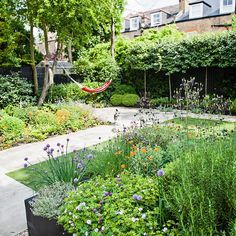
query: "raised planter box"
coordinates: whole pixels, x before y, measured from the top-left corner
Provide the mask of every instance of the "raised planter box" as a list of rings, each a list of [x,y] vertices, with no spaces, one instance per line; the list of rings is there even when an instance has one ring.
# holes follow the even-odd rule
[[[31,206],[29,202],[33,200],[35,197],[35,196],[25,200],[26,215],[28,231],[29,236],[72,236],[72,235],[65,232],[62,226],[57,224],[56,220],[49,220],[49,219],[38,216],[33,215],[32,211],[31,210]]]

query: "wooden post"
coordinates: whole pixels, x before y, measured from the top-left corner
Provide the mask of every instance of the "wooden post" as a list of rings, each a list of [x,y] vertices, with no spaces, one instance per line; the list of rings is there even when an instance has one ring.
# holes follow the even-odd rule
[[[147,96],[147,87],[146,74],[146,70],[144,70],[144,97],[146,100]]]
[[[114,60],[115,58],[115,22],[113,16],[111,19],[111,55]]]

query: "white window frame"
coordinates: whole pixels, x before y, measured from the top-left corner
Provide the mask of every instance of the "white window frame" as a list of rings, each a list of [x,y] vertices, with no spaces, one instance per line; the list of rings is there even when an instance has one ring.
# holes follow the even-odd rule
[[[138,30],[139,28],[140,21],[139,17],[133,17],[131,18],[130,19],[130,28],[131,32],[133,30]],[[137,20],[137,24],[134,28],[133,24],[133,21],[136,20]]]
[[[203,3],[199,3],[197,4],[193,4],[189,6],[189,18],[191,19],[195,18],[199,18],[203,17]],[[196,12],[198,13],[194,12],[194,8],[198,8],[198,12]]]
[[[232,0],[232,4],[230,4],[224,5],[225,1],[225,0],[221,0],[220,3],[220,14],[229,13],[233,13],[235,10],[235,0]],[[227,3],[229,3],[229,0],[227,0]]]
[[[154,12],[156,13],[152,13],[151,16],[151,26],[157,26],[162,24],[162,13],[160,12]],[[159,17],[159,21],[157,22],[155,22],[154,17],[158,15]]]

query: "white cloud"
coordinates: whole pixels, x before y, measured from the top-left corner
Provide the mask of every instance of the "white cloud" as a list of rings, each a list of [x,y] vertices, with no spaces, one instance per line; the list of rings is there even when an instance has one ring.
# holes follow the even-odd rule
[[[142,11],[150,9],[159,8],[166,6],[175,5],[173,4],[178,4],[179,0],[127,0],[127,4],[125,8],[125,15],[129,13],[130,12],[135,12]]]

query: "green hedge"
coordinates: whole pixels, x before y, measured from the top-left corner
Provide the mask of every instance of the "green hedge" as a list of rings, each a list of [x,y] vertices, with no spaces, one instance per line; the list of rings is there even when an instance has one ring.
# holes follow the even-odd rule
[[[138,95],[134,94],[125,94],[122,98],[122,103],[123,105],[128,107],[132,107],[138,104],[139,99],[140,99]]]

